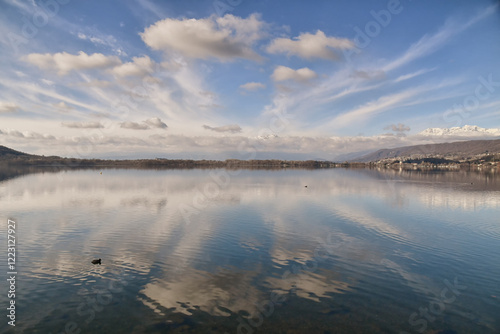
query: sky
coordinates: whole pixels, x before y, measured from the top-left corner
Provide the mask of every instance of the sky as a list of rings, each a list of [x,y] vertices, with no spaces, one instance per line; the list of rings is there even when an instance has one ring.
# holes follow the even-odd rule
[[[381,148],[477,138],[478,132],[465,131],[460,137],[421,134],[425,129],[461,127],[471,125],[487,129],[500,129],[500,4],[493,0],[461,1],[442,0],[336,1],[189,0],[153,1],[0,0],[0,145],[35,154],[83,158],[95,158],[284,159],[339,159]]]

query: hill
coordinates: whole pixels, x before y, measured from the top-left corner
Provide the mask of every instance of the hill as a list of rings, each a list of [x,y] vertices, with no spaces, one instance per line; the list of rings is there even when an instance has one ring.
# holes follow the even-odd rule
[[[389,149],[382,149],[355,159],[351,160],[353,162],[371,162],[381,160],[401,157],[410,158],[421,158],[425,157],[446,158],[458,160],[472,157],[478,155],[492,153],[500,153],[500,139],[494,140],[477,140],[454,142],[449,143],[431,144],[409,146]]]
[[[148,169],[155,168],[180,168],[184,169],[195,168],[234,168],[259,169],[264,168],[268,169],[295,168],[304,168],[309,169],[333,167],[335,164],[327,161],[305,160],[299,160],[289,161],[272,159],[260,160],[249,160],[227,159],[223,161],[215,160],[163,159],[165,158],[148,159],[122,160],[88,159],[67,158],[56,156],[44,156],[27,154],[0,145],[0,168],[9,166],[24,167],[77,168],[135,168],[139,169],[144,168]]]
[[[30,166],[62,168],[183,168],[225,168],[236,169],[240,168],[251,169],[270,168],[274,169],[289,168],[304,168],[309,169],[343,167],[365,167],[374,162],[387,162],[392,163],[395,159],[410,163],[449,164],[466,164],[486,162],[496,162],[500,160],[500,139],[494,140],[477,140],[436,144],[417,145],[390,149],[382,149],[344,163],[337,163],[328,161],[308,160],[279,160],[275,159],[257,160],[248,160],[228,159],[224,161],[214,160],[201,160],[167,159],[162,158],[150,159],[119,160],[86,159],[66,158],[55,156],[47,156],[33,155],[14,150],[0,145],[0,162],[2,166]]]
[[[32,157],[33,155],[14,150],[7,147],[3,146],[0,145],[0,160],[7,159],[25,157]]]

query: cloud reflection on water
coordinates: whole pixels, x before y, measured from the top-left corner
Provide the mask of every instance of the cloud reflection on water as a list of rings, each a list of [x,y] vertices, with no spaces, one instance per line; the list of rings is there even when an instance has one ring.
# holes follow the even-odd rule
[[[208,171],[195,170],[185,171],[105,170],[102,175],[93,170],[52,174],[32,174],[0,183],[0,201],[8,216],[19,219],[25,227],[22,231],[22,241],[28,248],[23,259],[27,274],[39,285],[44,279],[71,284],[101,276],[108,268],[132,270],[146,278],[138,289],[137,301],[161,314],[173,310],[189,315],[198,310],[217,316],[226,316],[243,311],[251,315],[257,312],[256,305],[269,298],[269,290],[284,294],[294,288],[298,297],[318,302],[322,299],[351,291],[358,283],[354,277],[383,266],[400,276],[411,289],[426,294],[432,285],[423,275],[414,273],[407,263],[395,263],[393,257],[419,262],[419,256],[399,250],[389,249],[377,241],[381,239],[405,246],[420,244],[422,249],[431,250],[431,241],[425,242],[425,236],[414,233],[414,227],[399,218],[419,219],[422,209],[431,220],[440,217],[440,210],[453,210],[467,213],[498,208],[500,201],[500,182],[496,179],[487,184],[488,191],[480,191],[452,175],[448,183],[445,175],[439,175],[439,185],[435,176],[389,172],[340,170],[244,171],[232,177],[228,185],[220,188],[219,196],[206,202],[206,206],[186,224],[178,209],[181,204],[192,205],[193,199],[205,184],[212,182]],[[283,279],[283,273],[293,267],[317,261],[314,251],[323,241],[330,251],[328,258],[311,271],[302,270],[295,281]],[[500,235],[498,226],[476,223],[475,230],[486,235]],[[89,269],[88,258],[103,255],[103,267]],[[469,228],[467,221],[450,221],[451,223]],[[477,183],[483,180],[479,175],[467,175]],[[25,294],[38,289],[36,285],[26,287]]]

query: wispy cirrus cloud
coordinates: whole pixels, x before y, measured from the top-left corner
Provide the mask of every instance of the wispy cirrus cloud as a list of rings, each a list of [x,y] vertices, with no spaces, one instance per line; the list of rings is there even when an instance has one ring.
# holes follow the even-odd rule
[[[37,97],[41,97],[51,99],[55,101],[64,102],[71,105],[80,107],[90,111],[101,113],[106,112],[106,108],[100,105],[96,105],[95,101],[88,101],[85,99],[81,99],[69,97],[62,93],[58,92],[57,88],[49,86],[48,88],[26,81],[22,81],[0,78],[0,85],[14,89],[16,93],[23,97],[23,100],[38,102],[39,101]],[[86,95],[90,92],[84,90],[82,93]],[[32,112],[36,112],[33,109]]]
[[[381,80],[386,78],[386,74],[384,71],[380,70],[369,70],[371,71],[363,70],[355,70],[352,75],[352,77],[361,79],[372,80]]]
[[[53,105],[57,111],[65,113],[74,109],[74,108],[65,103],[65,102],[62,101],[54,104]]]
[[[349,75],[342,71],[331,74],[331,78],[323,82],[316,87],[310,87],[305,90],[293,95],[276,97],[275,105],[288,105],[287,110],[294,110],[298,106],[307,104],[310,109],[319,108],[340,99],[391,84],[402,82],[436,70],[437,67],[419,70],[390,80],[383,80],[388,73],[419,58],[432,54],[444,45],[453,36],[470,27],[475,23],[494,13],[498,6],[492,6],[483,10],[463,24],[459,24],[457,19],[449,19],[443,27],[433,34],[427,34],[409,47],[401,56],[388,62],[376,69],[364,70],[356,70]],[[361,116],[370,114],[375,115],[391,105],[390,99],[381,98],[377,103],[370,101],[361,107],[340,115],[336,115],[326,123],[330,124],[337,123],[339,127],[343,124],[352,124],[350,119],[354,120],[356,115]],[[379,84],[371,85],[356,82],[350,79],[377,79],[382,80]],[[405,99],[407,105],[415,105],[429,100],[429,98],[414,101],[409,97]],[[392,98],[397,98],[400,94],[395,94]],[[294,76],[292,74],[288,74],[289,79]],[[277,108],[269,106],[273,111]],[[433,100],[440,99],[434,97]],[[286,100],[290,100],[289,104]]]
[[[328,124],[330,126],[334,128],[340,128],[358,122],[362,122],[375,115],[392,109],[425,90],[421,87],[418,88],[410,89],[394,94],[383,96],[373,101],[371,101],[361,106],[339,115],[332,119]]]
[[[433,34],[425,34],[422,38],[412,45],[399,57],[385,65],[382,69],[387,72],[393,70],[409,63],[415,60],[433,53],[442,47],[454,36],[462,32],[481,20],[495,13],[498,9],[498,5],[493,5],[482,10],[472,18],[465,22],[460,22],[457,20],[448,20],[438,31]]]
[[[419,76],[433,71],[437,69],[437,67],[433,67],[435,68],[428,69],[424,69],[420,70],[410,73],[402,75],[394,79],[394,83],[396,83],[411,79]]]
[[[85,27],[86,33],[80,31],[76,34],[79,39],[91,42],[98,47],[105,47],[110,49],[116,54],[120,56],[127,56],[126,52],[124,52],[122,47],[119,44],[117,40],[114,36],[101,33],[98,29],[94,28]]]
[[[4,64],[0,78],[0,109],[3,128],[20,130],[7,137],[18,143],[29,140],[21,135],[27,131],[49,133],[59,138],[85,132],[99,133],[106,145],[142,145],[164,152],[172,147],[189,152],[212,142],[214,150],[234,150],[233,140],[249,140],[240,133],[258,137],[262,128],[269,128],[273,118],[279,117],[279,139],[270,139],[267,148],[290,153],[294,144],[296,149],[318,151],[322,147],[336,147],[327,139],[313,138],[317,136],[330,137],[338,132],[348,135],[376,132],[388,124],[395,125],[390,131],[407,135],[409,131],[397,131],[398,121],[418,131],[432,121],[438,123],[446,109],[464,101],[464,94],[472,94],[479,75],[488,75],[494,47],[473,42],[475,33],[482,33],[485,40],[491,40],[491,28],[496,24],[490,9],[485,9],[483,4],[469,5],[470,10],[450,11],[451,5],[442,3],[434,8],[444,15],[435,15],[428,26],[414,25],[415,38],[394,43],[394,32],[410,22],[419,22],[420,13],[404,12],[413,19],[403,24],[397,20],[391,21],[391,29],[384,29],[385,38],[373,38],[373,43],[348,63],[337,61],[339,53],[352,46],[351,41],[333,33],[338,27],[304,16],[304,23],[296,24],[293,16],[284,18],[279,10],[266,7],[265,12],[242,17],[231,14],[218,17],[198,8],[185,10],[188,6],[179,1],[166,4],[147,0],[116,8],[118,20],[111,22],[97,20],[100,31],[70,17],[63,9],[20,50],[22,54],[15,57],[6,48],[0,55],[0,63]],[[0,25],[0,30],[20,33],[22,27],[12,14],[22,12],[29,20],[41,7],[40,2],[7,0],[2,10],[6,19]],[[493,93],[488,101],[482,101],[470,116],[470,121],[479,120],[477,125],[483,126],[498,119],[497,108],[489,102],[495,102]],[[433,85],[438,81],[459,76],[462,81],[450,89]],[[338,24],[347,27],[363,17],[353,13],[353,18],[338,17]],[[473,43],[478,52],[461,54],[459,46]],[[90,127],[92,123],[104,124],[104,131],[78,131]],[[470,57],[472,66],[465,71],[457,67]],[[445,56],[456,61],[435,67]],[[474,34],[460,33],[482,20],[473,27]],[[153,145],[152,135],[166,145]],[[358,147],[354,138],[343,143]],[[9,43],[5,33],[0,42],[4,46]],[[332,7],[354,7],[346,2]],[[493,72],[493,85],[500,80]],[[61,126],[61,120],[72,120],[65,125]],[[87,14],[96,9],[89,5]],[[416,88],[431,86],[419,92]]]

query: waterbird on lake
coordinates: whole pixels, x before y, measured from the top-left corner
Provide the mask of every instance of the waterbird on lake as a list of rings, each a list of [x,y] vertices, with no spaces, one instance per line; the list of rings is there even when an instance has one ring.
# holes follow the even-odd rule
[[[94,264],[101,264],[101,259],[99,258],[100,259],[95,259],[91,261],[93,265]]]

